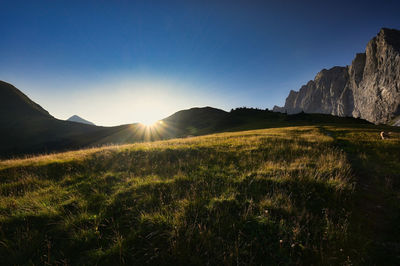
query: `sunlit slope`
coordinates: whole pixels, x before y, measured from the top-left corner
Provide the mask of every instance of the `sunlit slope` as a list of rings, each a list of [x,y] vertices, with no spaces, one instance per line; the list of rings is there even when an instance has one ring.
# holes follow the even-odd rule
[[[376,242],[393,243],[386,235],[385,228],[375,229],[372,219],[379,221],[387,216],[368,217],[372,224],[360,225],[364,213],[376,201],[367,198],[359,188],[366,185],[364,178],[372,174],[380,193],[391,200],[398,195],[400,164],[398,160],[400,143],[398,132],[393,132],[392,138],[384,142],[380,141],[377,128],[344,128],[329,126],[306,126],[227,133],[189,138],[100,148],[0,162],[0,256],[5,264],[47,263],[90,264],[172,264],[176,265],[233,264],[254,265],[258,264],[327,263],[334,264],[372,262],[384,253],[377,251],[371,252]],[[392,236],[396,238],[396,215],[391,215],[384,227],[393,228]],[[387,249],[386,260],[395,260],[396,250]],[[382,207],[389,211],[399,211],[398,207],[382,203]],[[384,176],[385,183],[378,181]],[[377,233],[383,237],[377,240]]]
[[[44,109],[33,101],[11,84],[0,81],[0,159],[20,157],[29,154],[41,154],[51,152],[58,152],[114,144],[122,144],[147,141],[162,140],[180,137],[196,136],[221,132],[248,130],[265,128],[336,123],[366,125],[366,121],[349,118],[334,117],[329,115],[309,114],[288,115],[269,111],[249,108],[238,108],[229,112],[210,107],[199,107],[179,111],[153,125],[144,125],[136,123],[111,127],[104,127],[60,120],[53,117]],[[133,119],[136,114],[131,114]]]

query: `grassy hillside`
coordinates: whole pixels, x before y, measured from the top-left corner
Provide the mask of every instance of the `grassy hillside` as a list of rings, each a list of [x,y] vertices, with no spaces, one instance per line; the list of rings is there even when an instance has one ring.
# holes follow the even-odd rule
[[[0,254],[3,264],[151,264],[197,265],[212,264],[241,265],[272,264],[375,264],[383,261],[394,265],[399,263],[400,209],[398,202],[400,195],[400,132],[393,132],[391,139],[383,141],[379,139],[377,128],[357,128],[326,126],[305,126],[218,134],[199,137],[91,149],[16,160],[0,161]]]
[[[59,120],[53,117],[44,109],[32,101],[20,91],[10,84],[0,81],[0,159],[12,158],[35,154],[41,154],[51,152],[73,150],[104,145],[130,143],[147,141],[162,140],[180,137],[197,136],[221,132],[231,132],[255,129],[291,126],[298,125],[311,125],[318,124],[323,125],[339,123],[365,126],[371,123],[359,119],[339,117],[321,114],[308,114],[302,113],[294,115],[290,115],[264,110],[249,108],[237,108],[228,112],[211,107],[193,108],[179,111],[159,122],[156,127],[148,127],[139,123],[110,127],[104,127]]]
[[[102,145],[130,143],[190,136],[195,136],[221,132],[299,125],[342,123],[366,125],[366,121],[359,120],[352,118],[341,118],[328,115],[310,114],[301,114],[290,116],[265,110],[246,108],[239,108],[228,112],[211,107],[195,108],[179,111],[164,119],[157,128],[148,128],[138,123],[111,127],[104,127],[59,120],[53,117],[45,110],[12,85],[0,80],[0,158],[11,158],[28,154],[36,154],[60,151],[74,150]]]
[[[35,116],[14,117],[13,122],[2,123],[0,118],[0,158],[7,158],[29,154],[37,154],[48,152],[71,150],[75,150],[86,147],[95,147],[100,145],[119,144],[176,138],[177,137],[196,136],[220,132],[234,131],[300,125],[307,125],[318,124],[325,125],[339,123],[365,126],[370,124],[360,119],[337,117],[329,115],[315,114],[308,114],[288,115],[264,110],[241,108],[227,112],[209,107],[195,108],[180,111],[167,118],[163,119],[157,127],[151,128],[138,123],[113,127],[102,127],[60,120],[51,117]]]

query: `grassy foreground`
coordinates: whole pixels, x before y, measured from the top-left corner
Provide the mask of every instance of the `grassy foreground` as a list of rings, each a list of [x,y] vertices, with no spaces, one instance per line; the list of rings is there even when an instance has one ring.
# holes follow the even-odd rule
[[[399,263],[400,213],[400,139],[398,131],[393,133],[393,138],[383,141],[379,137],[379,130],[375,127],[357,128],[325,126],[305,126],[226,133],[182,139],[99,148],[16,160],[0,161],[0,259],[3,264],[58,264],[63,265],[88,264],[102,264],[247,265],[302,264],[374,264],[383,259],[390,264]]]

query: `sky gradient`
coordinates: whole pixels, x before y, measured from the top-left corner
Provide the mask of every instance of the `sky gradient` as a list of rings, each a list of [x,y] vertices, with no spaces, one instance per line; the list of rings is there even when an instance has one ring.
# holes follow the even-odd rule
[[[197,106],[211,106],[227,110],[240,106],[267,108],[283,104],[290,90],[297,90],[322,69],[340,65],[349,65],[357,52],[363,52],[368,41],[376,35],[381,27],[400,29],[400,1],[248,1],[197,1],[191,0],[179,1],[9,1],[0,0],[1,13],[0,20],[0,79],[13,84],[57,118],[64,119],[76,114],[96,124],[109,126],[137,122],[149,123],[165,117],[179,110]]]

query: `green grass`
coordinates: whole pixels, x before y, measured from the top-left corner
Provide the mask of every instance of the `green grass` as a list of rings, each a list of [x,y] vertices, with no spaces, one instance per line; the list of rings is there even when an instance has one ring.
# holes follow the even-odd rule
[[[398,263],[399,216],[400,178],[400,139],[398,131],[393,133],[393,138],[383,141],[379,139],[378,127],[361,125],[356,127],[306,126],[224,133],[198,137],[100,148],[22,159],[0,161],[0,257],[3,264],[68,264],[113,264],[234,265],[315,264],[375,264],[383,259],[390,264]],[[381,212],[372,211],[379,203]]]

